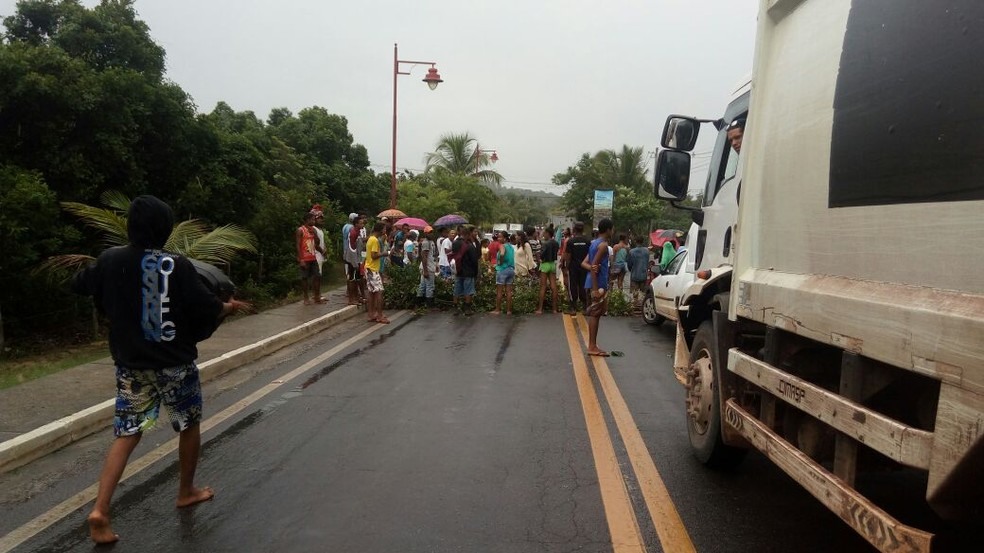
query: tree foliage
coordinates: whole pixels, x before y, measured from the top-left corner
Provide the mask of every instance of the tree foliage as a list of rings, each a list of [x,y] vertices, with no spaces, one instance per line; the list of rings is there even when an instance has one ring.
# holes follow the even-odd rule
[[[437,143],[435,151],[427,154],[425,174],[449,174],[474,177],[484,184],[492,188],[499,188],[503,178],[501,174],[491,169],[492,161],[489,154],[482,151],[476,138],[467,133],[449,133],[442,136]]]
[[[443,215],[452,214],[463,215],[470,223],[482,226],[491,226],[496,216],[497,200],[495,194],[475,177],[442,171],[438,171],[419,175],[409,175],[398,184],[400,209],[406,213],[432,222]]]
[[[599,190],[614,190],[613,220],[617,232],[623,232],[641,235],[658,228],[679,228],[685,230],[689,227],[690,217],[688,213],[671,207],[665,202],[657,200],[653,194],[652,186],[647,177],[647,161],[642,148],[623,145],[620,150],[602,150],[594,154],[584,153],[575,164],[569,167],[565,172],[554,175],[553,182],[559,185],[569,185],[569,190],[564,195],[561,203],[562,209],[579,221],[593,221],[594,191]]]

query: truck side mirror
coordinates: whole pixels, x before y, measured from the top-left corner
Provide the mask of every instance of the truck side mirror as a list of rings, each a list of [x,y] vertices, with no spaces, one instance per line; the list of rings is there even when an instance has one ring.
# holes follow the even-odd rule
[[[660,151],[657,157],[655,172],[655,195],[660,199],[674,201],[681,201],[687,198],[690,173],[691,158],[689,153],[681,151],[664,149]]]
[[[676,115],[670,115],[667,119],[664,127],[660,145],[664,148],[686,151],[692,151],[695,147],[700,126],[700,120],[691,117]]]

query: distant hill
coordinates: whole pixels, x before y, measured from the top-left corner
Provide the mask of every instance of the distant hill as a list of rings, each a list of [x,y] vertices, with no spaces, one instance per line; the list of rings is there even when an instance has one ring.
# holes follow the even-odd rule
[[[535,190],[502,186],[495,190],[496,194],[501,196],[510,193],[516,194],[523,197],[538,198],[546,200],[559,200],[563,195],[540,190]]]

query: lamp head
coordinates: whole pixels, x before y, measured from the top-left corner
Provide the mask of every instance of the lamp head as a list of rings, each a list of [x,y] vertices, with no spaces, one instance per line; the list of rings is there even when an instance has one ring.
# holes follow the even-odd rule
[[[440,76],[436,67],[432,67],[428,69],[428,72],[426,76],[423,80],[423,82],[427,83],[428,87],[432,90],[436,89],[438,85],[443,81]]]

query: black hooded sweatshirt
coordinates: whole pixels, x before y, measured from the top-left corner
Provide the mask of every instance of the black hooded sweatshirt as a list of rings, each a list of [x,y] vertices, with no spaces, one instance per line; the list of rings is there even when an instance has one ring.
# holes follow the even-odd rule
[[[72,289],[80,294],[93,296],[96,307],[110,319],[109,349],[116,364],[133,369],[162,369],[192,363],[197,357],[197,343],[211,335],[218,326],[222,303],[201,281],[194,267],[187,258],[161,251],[173,227],[173,213],[167,204],[152,196],[139,196],[131,204],[128,216],[129,245],[111,248],[103,252],[94,263],[77,275]]]

